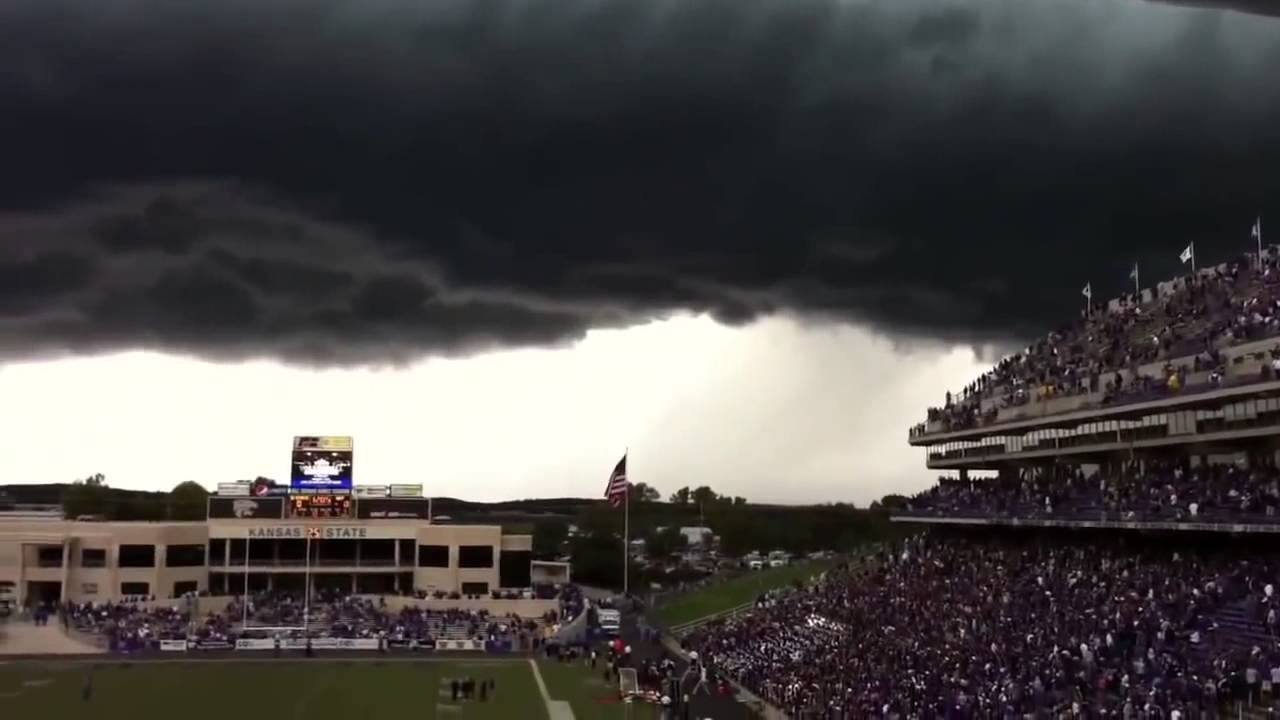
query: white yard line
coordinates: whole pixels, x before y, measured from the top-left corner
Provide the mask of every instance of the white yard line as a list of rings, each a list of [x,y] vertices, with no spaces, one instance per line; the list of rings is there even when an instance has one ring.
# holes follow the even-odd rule
[[[548,691],[537,664],[531,657],[528,661],[546,709],[549,720],[576,720],[570,704],[564,701],[556,701],[551,699]]]

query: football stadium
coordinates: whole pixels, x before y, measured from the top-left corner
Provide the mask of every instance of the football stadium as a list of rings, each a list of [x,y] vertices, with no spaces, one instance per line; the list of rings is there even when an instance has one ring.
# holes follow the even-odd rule
[[[917,529],[908,540],[831,573],[813,587],[761,601],[753,611],[696,628],[684,643],[793,717],[1266,717],[1280,689],[1280,598],[1275,593],[1280,492],[1276,437],[1280,420],[1280,265],[1272,252],[1250,255],[1158,284],[1135,292],[1096,304],[1087,285],[1082,314],[930,408],[925,421],[909,431],[908,442],[925,450],[927,466],[942,475],[935,486],[894,508],[892,521]]]
[[[114,522],[19,510],[0,514],[0,581],[7,617],[0,620],[0,708],[15,715],[54,713],[49,717],[158,718],[177,712],[194,717],[216,717],[227,711],[219,702],[233,691],[251,717],[302,716],[332,718],[415,707],[416,717],[547,718],[650,716],[632,667],[651,662],[649,655],[600,636],[595,607],[571,584],[568,563],[531,561],[529,535],[505,534],[499,525],[458,525],[433,517],[421,485],[355,486],[352,437],[295,437],[290,484],[225,482],[208,498],[205,522]],[[599,657],[588,662],[582,649],[595,641]]]
[[[1267,251],[1142,288],[1099,304],[1086,286],[1082,314],[945,398],[907,436],[940,476],[935,486],[886,509],[907,539],[877,543],[807,578],[803,571],[730,612],[710,612],[665,634],[629,596],[591,600],[571,581],[569,563],[531,561],[530,536],[436,519],[421,486],[366,487],[353,484],[354,443],[350,437],[296,437],[289,485],[226,483],[209,497],[205,522],[125,523],[78,519],[13,517],[0,520],[0,576],[27,620],[6,625],[9,652],[35,637],[30,653],[0,668],[0,702],[19,711],[149,719],[174,712],[214,718],[229,687],[262,718],[293,714],[329,717],[415,705],[424,717],[644,717],[672,711],[711,717],[1167,717],[1264,716],[1280,684],[1280,599],[1274,593],[1280,474],[1276,467],[1280,390],[1280,259]],[[609,477],[607,496],[629,498],[625,456]],[[625,629],[603,632],[599,618],[617,601],[626,611]]]
[[[1263,239],[1280,208],[1280,0],[115,0],[0,0],[0,720],[1280,720],[1280,246]]]

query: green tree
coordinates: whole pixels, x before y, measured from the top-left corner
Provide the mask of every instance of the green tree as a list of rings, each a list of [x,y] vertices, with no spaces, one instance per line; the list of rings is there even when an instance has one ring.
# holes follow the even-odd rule
[[[99,473],[75,481],[63,490],[61,501],[65,518],[72,519],[82,516],[107,516],[109,509],[110,491],[107,486],[105,476]]]
[[[657,489],[645,483],[642,482],[632,485],[630,489],[631,493],[630,499],[633,505],[636,505],[647,502],[658,502],[661,498],[661,494]]]
[[[553,560],[564,552],[564,545],[568,537],[568,527],[566,523],[562,522],[543,521],[535,524],[533,530],[532,551],[535,558],[547,560]]]
[[[681,488],[671,495],[669,502],[676,505],[685,505],[689,503],[690,499],[690,489],[686,486]]]
[[[196,521],[205,519],[207,500],[209,493],[204,487],[192,481],[186,481],[177,485],[170,491],[168,499],[169,518],[173,520]]]
[[[700,486],[692,491],[691,496],[694,503],[705,508],[713,504],[718,495],[708,486]]]
[[[885,510],[894,511],[905,509],[909,503],[909,499],[903,495],[897,494],[890,494],[884,496],[879,503],[879,507]]]
[[[687,539],[676,526],[669,526],[660,530],[648,533],[645,538],[646,542],[646,554],[652,558],[662,558],[681,551],[687,546]]]

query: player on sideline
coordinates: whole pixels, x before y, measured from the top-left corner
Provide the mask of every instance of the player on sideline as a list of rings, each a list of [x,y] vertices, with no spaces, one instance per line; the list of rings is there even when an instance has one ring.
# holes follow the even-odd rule
[[[93,690],[93,672],[91,667],[86,673],[82,690],[82,702],[88,702],[92,700]]]

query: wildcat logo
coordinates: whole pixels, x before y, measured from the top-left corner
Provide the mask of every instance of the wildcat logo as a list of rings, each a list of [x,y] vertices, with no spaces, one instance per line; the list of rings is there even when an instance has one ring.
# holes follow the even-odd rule
[[[234,515],[238,518],[249,518],[254,517],[257,513],[259,506],[257,502],[252,500],[237,500],[233,502],[232,509]]]

